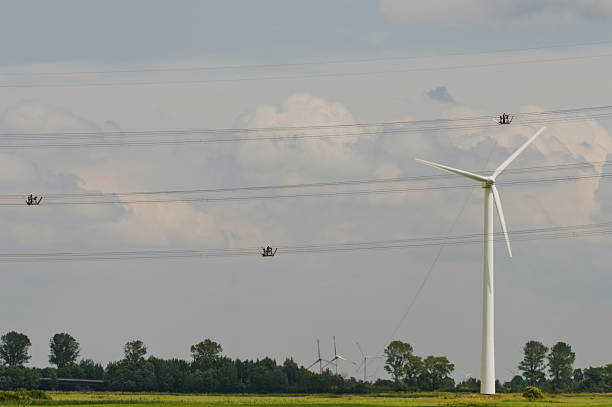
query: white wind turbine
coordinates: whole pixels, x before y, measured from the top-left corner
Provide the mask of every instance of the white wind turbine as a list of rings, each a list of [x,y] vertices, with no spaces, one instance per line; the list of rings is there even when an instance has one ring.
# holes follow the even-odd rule
[[[343,356],[337,353],[336,344],[336,339],[334,335],[333,337],[334,355],[330,361],[324,366],[322,367],[325,368],[331,364],[335,366],[335,372],[337,375],[338,371],[338,360],[346,360]]]
[[[496,169],[491,176],[483,176],[446,166],[418,159],[417,161],[481,182],[485,192],[484,217],[484,261],[483,294],[482,344],[481,363],[481,394],[495,394],[495,364],[494,341],[494,237],[493,214],[493,204],[495,203],[504,235],[509,255],[512,256],[508,234],[498,191],[495,185],[496,179],[515,158],[544,131],[546,127],[543,127],[526,142]]]
[[[320,348],[319,339],[317,339],[317,351],[318,359],[310,365],[307,369],[309,369],[316,365],[318,362],[319,366],[319,371],[321,375],[323,370],[322,362],[326,361],[325,360],[321,358]]]

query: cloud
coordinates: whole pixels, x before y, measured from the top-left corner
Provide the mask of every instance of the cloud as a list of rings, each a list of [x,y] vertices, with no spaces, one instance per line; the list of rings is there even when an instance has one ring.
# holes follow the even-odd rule
[[[521,0],[510,1],[494,0],[466,0],[462,1],[446,0],[413,1],[397,0],[381,0],[380,4],[382,13],[390,19],[405,22],[433,22],[447,24],[452,24],[467,21],[519,22],[532,21],[584,20],[602,22],[608,22],[612,20],[612,3],[608,2],[592,0],[575,1],[571,0],[543,0],[539,1]]]
[[[438,87],[434,89],[427,91],[426,94],[430,99],[437,101],[449,103],[453,103],[456,101],[445,86],[441,86],[443,87]]]
[[[261,172],[261,176],[275,175],[294,182],[311,177],[328,177],[332,174],[342,174],[360,166],[360,155],[353,147],[357,142],[355,138],[340,137],[348,131],[341,128],[325,129],[298,129],[272,133],[276,135],[307,137],[293,142],[279,141],[269,141],[258,143],[248,143],[240,146],[237,158],[238,163],[241,167]],[[351,113],[343,104],[331,102],[307,93],[297,93],[288,97],[279,108],[268,105],[262,105],[242,118],[243,125],[250,128],[316,126],[323,126],[355,123]],[[321,138],[314,141],[307,138],[316,135],[337,136]]]
[[[62,109],[35,101],[27,101],[18,104],[5,110],[0,116],[0,128],[13,131],[27,131],[32,132],[91,131],[99,128],[95,124],[90,121],[80,118],[69,112]]]

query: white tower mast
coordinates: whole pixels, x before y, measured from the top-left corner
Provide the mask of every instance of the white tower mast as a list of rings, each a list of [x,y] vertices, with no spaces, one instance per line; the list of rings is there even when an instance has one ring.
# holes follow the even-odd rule
[[[498,190],[495,185],[496,177],[501,174],[506,167],[530,144],[545,130],[544,126],[498,167],[491,176],[486,177],[443,165],[417,159],[420,162],[481,182],[483,187],[485,200],[484,207],[484,260],[483,293],[482,336],[481,371],[481,394],[495,394],[495,362],[494,339],[494,240],[493,205],[497,206],[497,210],[505,238],[509,256],[512,257],[512,253]]]

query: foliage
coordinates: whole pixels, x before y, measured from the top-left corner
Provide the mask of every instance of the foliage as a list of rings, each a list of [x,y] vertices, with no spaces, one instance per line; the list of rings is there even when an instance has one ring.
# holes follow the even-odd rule
[[[24,334],[12,331],[4,335],[0,339],[0,358],[4,364],[11,366],[21,366],[29,361],[30,357],[28,352],[31,345],[29,338]]]
[[[39,387],[39,374],[33,369],[15,366],[7,366],[3,367],[0,367],[0,390],[34,389]]]
[[[527,386],[523,392],[523,397],[524,397],[529,400],[533,401],[534,400],[543,399],[544,397],[542,391],[538,388],[534,386]]]
[[[477,379],[472,377],[470,377],[465,380],[457,384],[456,389],[454,389],[458,392],[467,393],[478,393],[480,390],[481,381]]]
[[[219,344],[209,339],[205,339],[205,340],[196,344],[191,346],[190,350],[192,355],[193,361],[201,368],[205,370],[210,368],[214,366],[219,361],[222,350],[222,346]]]
[[[454,382],[449,376],[454,370],[454,364],[450,363],[448,359],[444,356],[429,356],[424,359],[424,369],[422,375],[422,379],[426,384],[427,390],[452,390],[454,387]]]
[[[530,386],[536,386],[545,376],[545,359],[548,348],[540,342],[532,340],[526,343],[523,348],[523,359],[518,365],[519,370],[523,371],[523,375]]]
[[[598,367],[591,367],[584,369],[583,373],[584,375],[584,379],[581,388],[583,391],[598,392],[612,392],[612,364],[607,364],[609,365]]]
[[[385,348],[384,352],[386,356],[385,370],[390,374],[391,374],[397,386],[400,382],[400,379],[405,376],[407,360],[411,354],[412,356],[413,349],[411,345],[402,341],[394,340]]]
[[[50,349],[49,362],[56,365],[59,368],[63,368],[67,366],[75,364],[76,361],[80,353],[80,346],[74,337],[67,333],[56,333],[50,341]]]
[[[87,390],[97,390],[131,392],[201,393],[302,394],[314,393],[355,394],[407,391],[414,392],[409,396],[405,393],[396,393],[398,397],[423,397],[418,392],[446,391],[458,393],[478,393],[480,386],[479,380],[470,378],[456,385],[450,376],[454,370],[454,365],[444,356],[428,356],[424,359],[413,353],[412,345],[394,340],[385,350],[387,357],[386,370],[391,373],[397,372],[396,380],[379,379],[373,383],[333,374],[329,369],[319,374],[300,366],[290,357],[281,364],[267,357],[259,360],[232,359],[222,354],[222,346],[208,338],[190,347],[193,360],[163,359],[152,356],[145,358],[146,346],[140,340],[128,342],[124,347],[125,357],[118,361],[109,363],[106,367],[87,359],[58,368],[49,367],[42,369],[17,366],[0,366],[0,390],[38,389]],[[566,366],[547,383],[544,376],[537,380],[542,387],[550,390],[555,376],[564,379],[567,386],[567,391],[582,392],[612,392],[612,365],[571,370],[574,356],[569,345],[559,343],[552,348],[549,355],[549,367],[553,373],[553,366]],[[500,392],[520,394],[528,383],[519,375],[503,385],[496,380],[496,390]],[[526,360],[534,360],[539,363],[541,352],[532,352],[546,346],[540,344],[534,347],[532,341],[525,346],[527,356],[521,364],[527,366]],[[62,382],[57,378],[86,379],[103,379],[103,383]]]
[[[130,363],[135,363],[144,360],[144,356],[147,354],[147,349],[142,340],[135,340],[127,342],[124,346],[124,360]]]
[[[553,387],[556,390],[563,390],[568,388],[573,375],[573,364],[575,360],[575,353],[572,351],[571,346],[563,342],[558,342],[552,347],[548,357],[548,367]]]

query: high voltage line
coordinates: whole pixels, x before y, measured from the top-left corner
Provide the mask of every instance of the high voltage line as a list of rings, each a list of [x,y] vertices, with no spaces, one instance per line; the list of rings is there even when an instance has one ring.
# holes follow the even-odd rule
[[[599,41],[597,42],[562,44],[522,48],[511,48],[496,50],[473,52],[469,52],[407,56],[397,56],[369,58],[361,58],[326,60],[295,62],[271,64],[245,64],[181,67],[133,68],[116,69],[104,70],[74,71],[40,72],[0,72],[0,75],[13,76],[59,76],[92,75],[144,73],[159,72],[186,72],[232,70],[240,69],[285,68],[306,66],[327,65],[354,63],[364,63],[390,61],[412,60],[422,58],[439,58],[465,56],[490,55],[497,54],[526,52],[540,50],[566,48],[576,48],[611,44],[612,41]]]
[[[352,190],[312,191],[300,193],[279,193],[263,195],[225,195],[217,196],[209,194],[232,192],[244,192],[291,189],[316,188],[394,183],[422,182],[427,180],[446,179],[453,177],[446,175],[402,177],[380,179],[337,181],[328,182],[242,187],[181,190],[151,191],[120,192],[64,193],[44,195],[44,206],[71,206],[111,204],[118,205],[169,203],[210,202],[309,198],[318,197],[322,198],[329,197],[358,196],[363,195],[434,191],[458,189],[478,188],[473,184],[462,184],[366,189],[368,190]],[[555,177],[509,180],[498,184],[508,186],[572,182],[594,179],[606,180],[612,178],[612,173],[603,173],[599,174],[557,176]],[[591,168],[595,165],[606,165],[612,161],[601,161],[590,163],[586,162],[514,169],[506,172],[518,174],[538,172],[552,172],[571,169]],[[23,206],[22,195],[12,194],[8,195],[0,195],[0,206],[10,207]],[[176,198],[166,197],[173,195],[188,195]]]
[[[179,258],[259,256],[259,247],[254,247],[235,248],[186,250],[156,250],[122,251],[76,252],[64,252],[0,253],[0,262],[51,262],[84,261],[132,260],[174,259]],[[278,255],[291,254],[318,254],[322,253],[392,249],[425,248],[435,246],[453,246],[482,243],[483,234],[468,234],[464,235],[440,237],[442,236],[357,242],[313,244],[278,246]],[[576,225],[570,226],[520,230],[509,232],[513,242],[536,241],[567,238],[599,236],[604,236],[612,234],[612,221],[603,223]],[[494,233],[494,240],[504,240],[503,233]]]
[[[110,147],[157,145],[197,144],[201,145],[252,142],[333,139],[337,138],[392,135],[407,135],[419,133],[460,132],[500,127],[495,116],[472,116],[463,118],[361,123],[348,123],[328,125],[202,129],[131,131],[61,132],[0,132],[0,148],[7,149],[35,148]],[[612,105],[588,107],[537,112],[527,112],[514,114],[513,127],[529,127],[534,125],[561,124],[599,119],[603,120],[612,118]]]
[[[325,78],[359,77],[417,72],[427,72],[453,70],[472,69],[543,63],[554,63],[612,57],[612,53],[588,55],[534,59],[527,59],[516,61],[512,61],[489,63],[466,64],[449,66],[425,67],[417,67],[398,69],[377,70],[356,72],[328,72],[293,75],[275,75],[242,77],[220,78],[193,80],[163,80],[99,82],[63,83],[22,83],[18,84],[10,83],[0,83],[0,88],[58,88],[91,87],[138,86],[171,85],[203,85],[217,83],[225,83],[282,80],[291,80]]]

